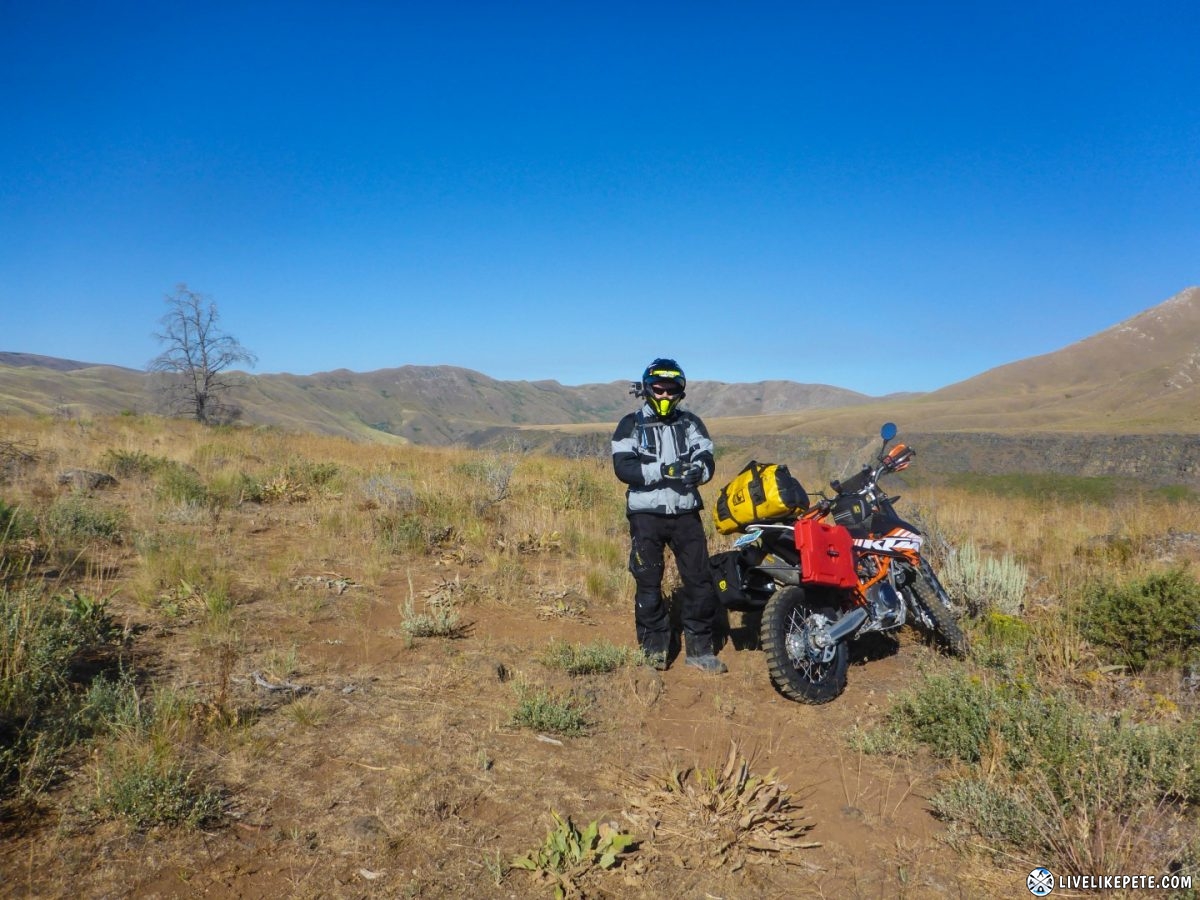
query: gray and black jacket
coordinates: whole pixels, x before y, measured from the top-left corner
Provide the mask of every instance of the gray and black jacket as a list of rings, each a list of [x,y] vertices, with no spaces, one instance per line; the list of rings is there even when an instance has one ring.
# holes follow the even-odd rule
[[[674,515],[701,510],[703,504],[696,486],[688,487],[679,482],[662,478],[661,465],[677,462],[699,464],[704,470],[701,483],[710,481],[715,471],[712,441],[702,420],[690,411],[677,408],[667,419],[660,419],[647,403],[642,408],[623,417],[616,427],[612,440],[613,467],[617,478],[627,485],[627,513],[649,513],[663,515]]]

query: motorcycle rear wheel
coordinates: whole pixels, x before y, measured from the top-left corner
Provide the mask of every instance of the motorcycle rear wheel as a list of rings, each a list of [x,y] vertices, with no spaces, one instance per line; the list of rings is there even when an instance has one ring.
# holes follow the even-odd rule
[[[940,646],[952,655],[958,657],[966,657],[968,650],[968,641],[958,624],[950,605],[948,595],[931,566],[923,559],[908,586],[912,594],[912,599],[934,623],[933,636]]]
[[[845,639],[830,647],[820,648],[813,644],[811,636],[814,631],[835,621],[840,616],[834,608],[809,599],[802,588],[792,587],[774,592],[764,609],[759,639],[766,656],[771,680],[778,691],[788,699],[809,704],[819,704],[829,702],[841,694],[846,685],[849,653]]]

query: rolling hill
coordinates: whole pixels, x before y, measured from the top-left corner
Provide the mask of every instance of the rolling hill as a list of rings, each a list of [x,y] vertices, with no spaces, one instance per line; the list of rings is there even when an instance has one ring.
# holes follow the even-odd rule
[[[1200,434],[1200,288],[1192,287],[1131,318],[1058,351],[1010,363],[929,393],[911,397],[882,398],[865,404],[750,418],[730,418],[722,427],[729,434],[860,434],[873,430],[885,417],[905,422],[910,430],[933,432],[1139,434]]]
[[[305,376],[285,374],[245,375],[241,386],[231,394],[244,422],[360,438],[439,444],[454,443],[474,433],[499,426],[553,425],[613,422],[634,406],[627,381],[567,387],[555,381],[500,381],[468,369],[446,366],[406,366],[360,373],[344,369]],[[154,411],[156,405],[150,376],[134,370],[13,353],[0,353],[0,413],[88,415]],[[872,402],[873,398],[837,387],[780,381],[743,384],[697,381],[689,386],[689,402],[712,416],[793,412]]]
[[[1010,363],[933,392],[871,397],[833,386],[774,381],[745,384],[698,381],[689,386],[688,404],[726,435],[860,435],[873,431],[884,418],[902,421],[909,432],[1148,434],[1200,434],[1200,288],[1193,287],[1115,326],[1055,352]],[[555,381],[499,381],[472,370],[446,366],[403,366],[363,373],[344,369],[311,375],[248,375],[234,398],[245,422],[369,439],[441,444],[464,441],[472,444],[510,428],[599,432],[633,407],[626,381],[567,387]],[[45,414],[58,411],[81,415],[155,409],[147,375],[133,370],[0,351],[0,413]]]

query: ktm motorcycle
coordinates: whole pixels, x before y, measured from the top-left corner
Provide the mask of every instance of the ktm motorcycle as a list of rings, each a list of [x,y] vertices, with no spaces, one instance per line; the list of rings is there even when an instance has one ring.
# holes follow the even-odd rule
[[[795,518],[746,524],[725,561],[736,567],[741,603],[725,603],[729,608],[762,609],[760,637],[772,681],[780,693],[792,700],[813,704],[825,703],[839,696],[846,687],[850,642],[869,634],[895,631],[907,624],[913,624],[953,655],[965,655],[968,641],[958,625],[955,606],[922,553],[924,538],[918,527],[900,518],[893,506],[900,496],[889,496],[880,486],[880,478],[908,467],[916,451],[901,442],[888,447],[898,432],[894,423],[881,427],[882,445],[873,463],[843,481],[831,481],[834,496],[821,498]]]

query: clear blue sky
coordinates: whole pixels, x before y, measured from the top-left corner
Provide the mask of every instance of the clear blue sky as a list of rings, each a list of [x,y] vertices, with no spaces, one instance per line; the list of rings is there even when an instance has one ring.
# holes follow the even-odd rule
[[[633,378],[654,355],[675,355],[694,379],[820,381],[871,393],[934,389],[1007,362],[1060,348],[1200,283],[1200,4],[1185,2],[896,3],[356,2],[123,3],[0,1],[0,349],[141,367],[161,349],[151,335],[177,282],[215,299],[223,327],[259,356],[258,372],[365,371],[408,364],[463,365],[496,378],[588,383]]]

